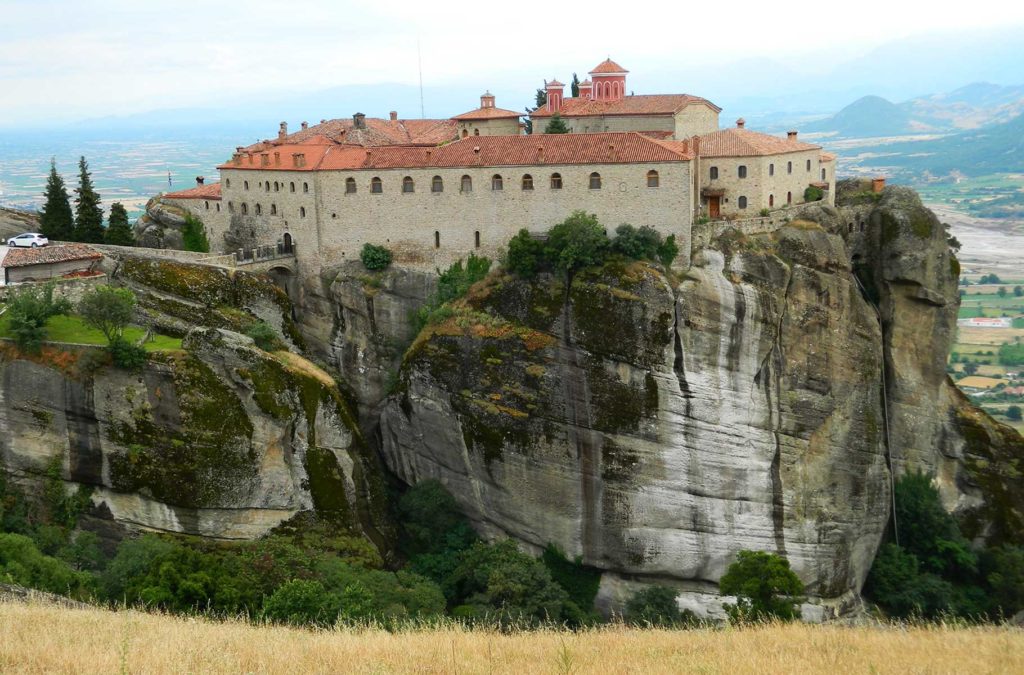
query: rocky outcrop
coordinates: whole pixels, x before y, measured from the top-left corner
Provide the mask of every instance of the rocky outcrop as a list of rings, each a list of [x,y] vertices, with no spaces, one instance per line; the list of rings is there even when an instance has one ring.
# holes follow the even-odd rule
[[[860,589],[886,523],[889,484],[882,427],[879,326],[853,281],[842,240],[811,224],[781,229],[774,237],[728,238],[700,253],[684,279],[677,284],[650,265],[614,265],[576,276],[567,292],[555,278],[529,284],[510,278],[497,279],[471,297],[450,319],[427,330],[406,356],[399,392],[390,400],[381,417],[382,446],[389,466],[407,483],[435,477],[447,484],[482,531],[512,536],[538,549],[552,542],[587,564],[608,571],[603,580],[605,602],[616,605],[628,579],[670,582],[695,593],[709,592],[738,549],[776,550],[787,555],[813,595],[834,598]]]
[[[185,210],[173,205],[164,203],[160,197],[155,197],[146,204],[145,214],[138,219],[134,226],[136,245],[142,247],[161,249],[184,249],[184,242],[182,233],[187,215]]]

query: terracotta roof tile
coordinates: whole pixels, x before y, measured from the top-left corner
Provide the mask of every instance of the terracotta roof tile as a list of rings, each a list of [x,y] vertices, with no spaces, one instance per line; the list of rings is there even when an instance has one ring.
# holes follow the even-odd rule
[[[73,243],[72,244],[56,245],[34,248],[10,248],[2,263],[3,267],[9,268],[83,260],[98,259],[102,258],[102,254],[85,244]]]
[[[591,75],[627,73],[630,72],[609,58],[596,66],[593,70],[589,71]]]
[[[493,107],[482,107],[475,110],[455,116],[450,119],[457,120],[477,120],[494,119],[517,118],[521,117],[524,113]]]
[[[457,122],[448,119],[395,120],[376,118],[364,118],[364,128],[357,128],[351,118],[330,120],[287,135],[283,138],[279,138],[247,146],[245,151],[261,151],[275,146],[311,142],[316,144],[333,143],[343,143],[368,147],[388,145],[437,145],[457,138]]]
[[[821,152],[819,160],[822,162],[828,162],[836,160],[836,155],[832,153],[826,152]]]
[[[730,157],[772,155],[819,149],[821,146],[739,128],[730,128],[699,136],[700,141],[699,154],[703,157]]]
[[[587,116],[620,115],[673,115],[689,105],[704,104],[718,112],[722,110],[706,99],[685,94],[675,95],[635,95],[612,101],[597,101],[577,97],[563,100],[560,113],[563,118]],[[544,106],[531,114],[532,117],[545,117],[553,115]]]
[[[318,168],[322,170],[359,170],[405,168],[450,168],[455,167],[608,164],[689,161],[692,157],[685,141],[659,142],[636,133],[605,133],[601,134],[544,134],[471,137],[433,149],[395,146],[367,149],[337,146],[326,154]]]
[[[221,200],[221,186],[219,182],[214,183],[200,185],[190,189],[164,194],[163,197],[173,199],[190,199]]]

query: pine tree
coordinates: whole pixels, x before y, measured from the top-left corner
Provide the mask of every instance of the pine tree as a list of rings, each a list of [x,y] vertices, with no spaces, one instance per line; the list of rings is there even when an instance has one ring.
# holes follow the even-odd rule
[[[527,114],[525,124],[524,126],[526,134],[533,134],[533,123],[530,116],[535,111],[547,104],[547,95],[545,89],[537,89],[536,92],[535,99],[536,107],[531,108],[529,107],[525,108]]]
[[[571,84],[571,96],[574,98],[579,97],[579,86],[580,82],[576,73],[574,71]]]
[[[560,134],[569,133],[569,129],[565,122],[561,118],[559,114],[555,113],[545,128],[544,133],[547,134]]]
[[[105,243],[116,245],[130,246],[134,245],[134,235],[131,226],[128,221],[128,216],[126,210],[120,202],[114,202],[111,206],[108,225],[105,234]]]
[[[68,240],[72,238],[74,223],[68,194],[64,180],[56,171],[55,160],[51,159],[51,169],[44,194],[45,204],[40,215],[41,233],[48,238],[56,240]]]
[[[80,184],[76,190],[74,240],[91,243],[102,243],[104,238],[103,215],[102,210],[99,205],[100,197],[94,188],[86,159],[82,156],[79,163],[80,174],[79,178]]]

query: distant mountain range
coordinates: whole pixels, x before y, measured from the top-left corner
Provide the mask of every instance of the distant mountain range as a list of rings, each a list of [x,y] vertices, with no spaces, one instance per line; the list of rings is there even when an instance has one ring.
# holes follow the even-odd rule
[[[1024,85],[1006,86],[987,83],[973,83],[948,93],[917,97],[897,104],[878,96],[865,96],[848,105],[833,116],[800,125],[804,133],[822,133],[841,138],[859,138],[915,134],[946,133],[980,128],[987,125],[1005,122],[1024,113]]]
[[[974,130],[961,132],[931,140],[896,143],[883,146],[885,164],[904,168],[914,171],[926,171],[941,176],[955,171],[970,176],[1024,172],[1024,113],[1009,121],[990,125]]]

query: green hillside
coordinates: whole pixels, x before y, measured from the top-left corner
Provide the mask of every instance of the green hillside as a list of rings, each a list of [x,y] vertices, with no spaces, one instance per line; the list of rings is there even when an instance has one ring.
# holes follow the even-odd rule
[[[933,140],[901,143],[886,146],[885,151],[894,155],[885,157],[886,164],[918,171],[928,171],[940,175],[955,171],[971,176],[1024,172],[1024,114],[1007,122],[986,126],[979,129],[960,133]]]
[[[879,96],[865,96],[850,104],[831,117],[804,125],[803,132],[833,132],[844,137],[867,137],[901,135],[921,130],[913,128],[909,114],[897,105]]]

